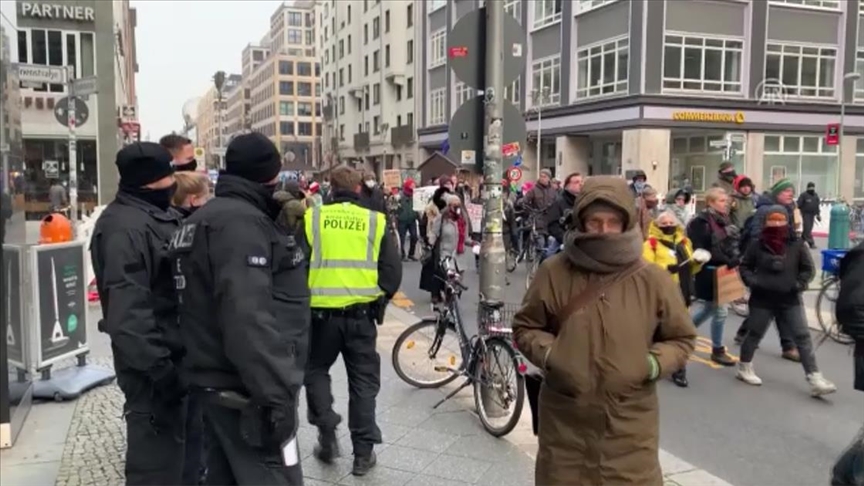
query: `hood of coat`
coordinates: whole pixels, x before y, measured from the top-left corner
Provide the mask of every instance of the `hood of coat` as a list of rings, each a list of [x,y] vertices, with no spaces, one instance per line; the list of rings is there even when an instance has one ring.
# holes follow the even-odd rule
[[[668,235],[659,228],[653,220],[649,227],[648,234],[649,238],[653,238],[657,240],[677,244],[683,241],[685,237],[683,228],[680,226],[676,226],[674,234]]]
[[[293,195],[286,191],[278,191],[274,193],[273,198],[278,202],[283,205],[289,202],[298,199]]]
[[[587,207],[594,203],[604,203],[617,209],[625,215],[625,231],[633,229],[637,224],[637,219],[635,199],[626,182],[621,178],[609,176],[594,176],[586,179],[579,197],[576,202],[573,213],[576,217],[574,223],[577,229],[584,231],[581,214]]]

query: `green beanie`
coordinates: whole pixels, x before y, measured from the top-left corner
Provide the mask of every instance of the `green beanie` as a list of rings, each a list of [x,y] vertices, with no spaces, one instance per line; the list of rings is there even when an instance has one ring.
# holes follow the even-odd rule
[[[782,192],[788,189],[793,188],[794,190],[794,184],[787,178],[783,178],[778,181],[771,187],[770,191],[771,195],[776,197],[778,195]]]

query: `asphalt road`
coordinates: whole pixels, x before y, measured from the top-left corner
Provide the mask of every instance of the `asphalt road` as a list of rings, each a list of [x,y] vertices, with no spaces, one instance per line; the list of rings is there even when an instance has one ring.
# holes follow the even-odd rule
[[[864,394],[852,390],[851,348],[828,342],[817,350],[818,363],[825,376],[837,384],[840,391],[824,400],[810,398],[802,366],[781,359],[778,336],[772,331],[765,338],[754,362],[757,372],[765,384],[757,389],[734,379],[734,368],[722,368],[710,362],[709,325],[699,329],[702,336],[689,366],[690,388],[681,390],[669,382],[660,383],[661,419],[661,446],[681,458],[737,486],[802,485],[828,484],[828,472],[833,462],[864,422]],[[404,264],[402,292],[393,303],[420,315],[430,315],[429,295],[418,288],[420,263],[408,262]],[[470,290],[463,294],[461,306],[469,332],[475,328],[479,281],[471,254],[463,257],[464,281]],[[524,293],[525,269],[521,266],[509,278],[511,282],[505,291],[505,302],[519,304]],[[737,347],[731,340],[742,319],[732,313],[727,322],[727,345],[731,353],[737,353]],[[810,292],[805,300],[811,307],[815,301],[815,292]]]

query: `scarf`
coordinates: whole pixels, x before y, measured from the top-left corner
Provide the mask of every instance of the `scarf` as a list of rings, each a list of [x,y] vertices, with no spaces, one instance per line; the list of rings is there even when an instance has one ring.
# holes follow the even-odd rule
[[[643,247],[643,235],[641,229],[638,225],[622,233],[591,234],[582,232],[577,229],[573,229],[565,235],[565,253],[572,264],[578,268],[593,273],[607,274],[620,272],[630,267],[642,257]]]
[[[761,238],[763,243],[770,251],[776,255],[785,255],[786,242],[788,238],[788,227],[784,225],[780,227],[766,227],[762,229]]]

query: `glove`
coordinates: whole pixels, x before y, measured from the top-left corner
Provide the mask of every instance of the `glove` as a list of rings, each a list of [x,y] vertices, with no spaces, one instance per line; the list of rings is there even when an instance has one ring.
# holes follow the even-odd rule
[[[667,265],[667,271],[668,271],[673,274],[678,273],[680,267],[676,264],[669,264],[671,265]]]
[[[188,388],[181,378],[179,371],[170,362],[159,367],[150,374],[150,376],[153,386],[153,396],[157,403],[165,405],[176,405],[188,394]]]

